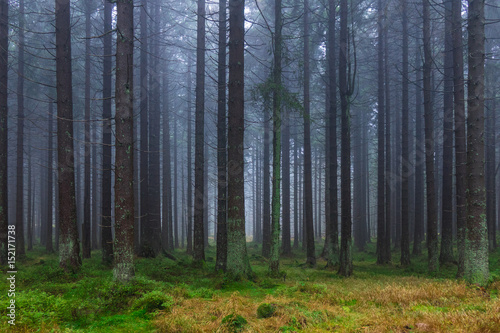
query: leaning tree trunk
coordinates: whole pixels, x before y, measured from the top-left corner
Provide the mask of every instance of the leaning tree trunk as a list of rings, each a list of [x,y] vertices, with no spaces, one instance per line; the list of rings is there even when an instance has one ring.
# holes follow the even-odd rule
[[[233,171],[228,173],[228,201],[227,234],[228,239],[227,274],[236,279],[240,277],[250,277],[252,273],[246,247],[245,223],[244,178],[244,56],[244,0],[234,0],[229,3],[229,67],[228,114],[228,168]]]
[[[485,59],[484,6],[484,0],[469,0],[468,25],[468,66],[469,70],[468,85],[468,95],[467,104],[468,108],[467,125],[467,178],[466,229],[465,268],[464,277],[468,282],[484,286],[488,281],[489,272],[488,259],[488,245],[485,202],[484,153],[484,63]]]
[[[117,0],[117,42],[115,99],[116,97],[116,113],[115,118],[116,122],[115,161],[115,227],[114,278],[121,282],[129,282],[134,276],[133,256],[134,252],[134,176],[133,157],[134,153],[133,118],[133,42],[134,36],[133,13],[133,0]]]
[[[57,107],[58,128],[58,167],[59,207],[59,247],[60,267],[68,271],[78,271],[81,265],[80,249],[78,233],[75,188],[73,116],[72,76],[71,59],[71,45],[70,0],[55,0],[56,52]]]

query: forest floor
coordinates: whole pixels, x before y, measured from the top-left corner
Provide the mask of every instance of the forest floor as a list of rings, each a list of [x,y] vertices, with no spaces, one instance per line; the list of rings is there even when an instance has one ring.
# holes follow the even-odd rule
[[[485,289],[455,280],[456,266],[452,264],[442,267],[439,273],[432,275],[427,274],[426,253],[412,259],[412,264],[405,268],[398,266],[399,256],[397,252],[393,253],[393,264],[381,266],[375,264],[374,244],[370,244],[365,252],[356,252],[354,256],[354,275],[349,278],[340,278],[335,271],[325,269],[325,262],[320,258],[315,269],[304,267],[305,254],[297,249],[295,257],[281,259],[281,271],[287,274],[285,278],[275,279],[268,277],[266,260],[259,255],[261,248],[249,242],[249,253],[253,270],[256,274],[255,281],[231,282],[214,272],[215,250],[212,245],[206,252],[207,264],[205,268],[193,268],[190,257],[179,251],[174,252],[177,262],[162,256],[152,259],[136,259],[136,280],[130,286],[113,283],[112,270],[101,264],[99,251],[93,251],[91,260],[84,260],[82,270],[77,274],[66,274],[58,268],[57,254],[47,255],[42,248],[37,248],[17,263],[16,290],[16,327],[7,324],[8,288],[6,277],[0,280],[0,310],[1,316],[0,331],[39,332],[308,332],[500,332],[500,248],[490,256],[491,283]],[[318,242],[317,249],[323,248]]]

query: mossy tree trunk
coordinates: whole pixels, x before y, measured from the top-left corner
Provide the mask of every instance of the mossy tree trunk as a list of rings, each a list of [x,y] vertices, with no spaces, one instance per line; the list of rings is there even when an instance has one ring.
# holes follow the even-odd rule
[[[467,103],[468,107],[467,126],[467,189],[466,193],[467,207],[465,254],[465,268],[464,277],[468,282],[484,286],[488,281],[489,274],[488,259],[488,244],[486,219],[484,161],[484,97],[484,83],[485,41],[484,26],[485,22],[484,13],[484,0],[468,0],[468,66],[469,70],[468,83],[468,96]]]
[[[55,0],[56,52],[57,107],[58,125],[58,167],[59,205],[59,251],[60,267],[68,271],[74,272],[79,270],[81,265],[80,248],[79,244],[75,190],[73,115],[71,49],[70,0]]]
[[[114,278],[121,282],[127,282],[134,278],[134,267],[133,263],[134,247],[134,176],[133,157],[134,153],[133,118],[133,43],[134,36],[133,0],[117,0],[117,42],[115,99],[116,97],[116,138],[115,147],[116,151],[115,158],[115,209]]]
[[[249,260],[247,255],[245,225],[244,176],[244,41],[244,0],[231,0],[229,4],[229,60],[228,121],[228,187],[227,246],[227,273],[234,279],[251,277],[252,273]]]

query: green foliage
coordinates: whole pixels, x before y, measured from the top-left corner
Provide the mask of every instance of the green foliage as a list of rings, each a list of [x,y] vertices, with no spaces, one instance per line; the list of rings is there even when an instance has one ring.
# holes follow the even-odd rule
[[[222,319],[221,326],[225,328],[231,332],[238,332],[242,331],[247,324],[248,323],[246,319],[240,315],[238,315],[233,313],[226,316]]]
[[[174,304],[174,300],[171,296],[159,291],[155,290],[144,294],[140,298],[136,299],[133,305],[133,309],[141,309],[147,311],[145,312],[150,312],[156,310],[170,310]]]
[[[260,318],[268,318],[274,315],[275,312],[277,307],[276,304],[262,303],[257,309],[257,317]]]

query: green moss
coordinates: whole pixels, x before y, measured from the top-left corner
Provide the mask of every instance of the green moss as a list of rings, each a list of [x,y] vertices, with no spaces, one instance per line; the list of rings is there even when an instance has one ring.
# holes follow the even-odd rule
[[[268,318],[272,316],[273,316],[276,311],[276,304],[274,304],[264,303],[260,305],[257,310],[257,317],[260,318]]]
[[[231,332],[241,332],[247,324],[248,323],[246,319],[240,315],[238,315],[233,313],[226,316],[222,319],[221,326],[225,328]]]

